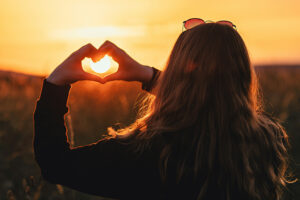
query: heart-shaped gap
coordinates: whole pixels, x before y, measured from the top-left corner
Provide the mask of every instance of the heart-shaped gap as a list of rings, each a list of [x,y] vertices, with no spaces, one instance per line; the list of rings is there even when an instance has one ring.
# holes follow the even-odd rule
[[[113,60],[110,56],[106,55],[103,58],[97,62],[93,62],[91,58],[86,58],[82,60],[82,64],[83,70],[89,73],[95,74],[101,77],[103,77],[109,74],[111,74],[117,71],[118,69],[118,63]]]

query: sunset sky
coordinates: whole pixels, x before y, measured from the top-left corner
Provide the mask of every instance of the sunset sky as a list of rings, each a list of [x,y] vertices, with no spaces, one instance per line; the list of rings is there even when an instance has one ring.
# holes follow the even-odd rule
[[[86,43],[91,43],[98,47],[107,39],[111,40],[129,53],[133,58],[137,59],[140,63],[162,68],[176,39],[182,31],[182,21],[194,17],[213,20],[219,20],[226,19],[232,21],[238,27],[238,32],[242,35],[249,50],[253,64],[270,63],[287,63],[300,64],[300,0],[238,0],[192,1],[186,0],[182,1],[170,0],[106,0],[0,0],[0,69],[43,75],[48,74],[71,53]]]

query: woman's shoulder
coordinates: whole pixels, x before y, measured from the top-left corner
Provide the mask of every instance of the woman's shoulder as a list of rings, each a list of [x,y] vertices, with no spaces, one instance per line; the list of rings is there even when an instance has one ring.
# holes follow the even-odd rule
[[[102,145],[106,146],[110,149],[117,154],[121,153],[123,155],[127,157],[130,157],[135,160],[151,160],[152,162],[157,158],[159,153],[163,147],[164,141],[162,137],[158,137],[156,136],[145,141],[146,140],[140,140],[134,137],[107,137],[102,140],[98,141],[103,144]]]

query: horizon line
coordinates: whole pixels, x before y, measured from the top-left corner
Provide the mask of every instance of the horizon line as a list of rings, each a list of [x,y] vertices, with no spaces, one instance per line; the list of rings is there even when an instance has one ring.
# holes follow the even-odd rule
[[[289,68],[299,68],[300,70],[300,63],[283,63],[279,62],[281,63],[263,63],[253,64],[254,68]],[[39,73],[35,73],[18,70],[3,68],[1,67],[2,65],[0,64],[0,73],[12,73],[22,75],[31,76],[40,77],[42,78],[47,76],[50,74]]]

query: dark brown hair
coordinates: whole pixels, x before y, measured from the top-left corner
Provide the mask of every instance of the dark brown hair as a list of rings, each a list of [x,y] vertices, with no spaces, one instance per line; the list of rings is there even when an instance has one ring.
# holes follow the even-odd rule
[[[135,138],[137,151],[141,152],[151,147],[151,140],[158,137],[163,138],[165,144],[161,152],[161,176],[164,181],[171,177],[168,173],[169,163],[176,153],[174,162],[176,166],[176,179],[178,183],[186,177],[194,177],[195,185],[200,185],[197,189],[197,199],[203,199],[208,197],[212,186],[225,199],[233,199],[237,195],[243,199],[280,199],[281,189],[286,184],[287,154],[287,134],[279,123],[263,114],[258,102],[256,75],[251,65],[246,47],[241,37],[231,26],[214,23],[210,23],[197,26],[182,33],[176,42],[172,51],[165,69],[160,76],[152,95],[147,98],[147,108],[136,122],[127,129],[121,131],[120,135]]]

